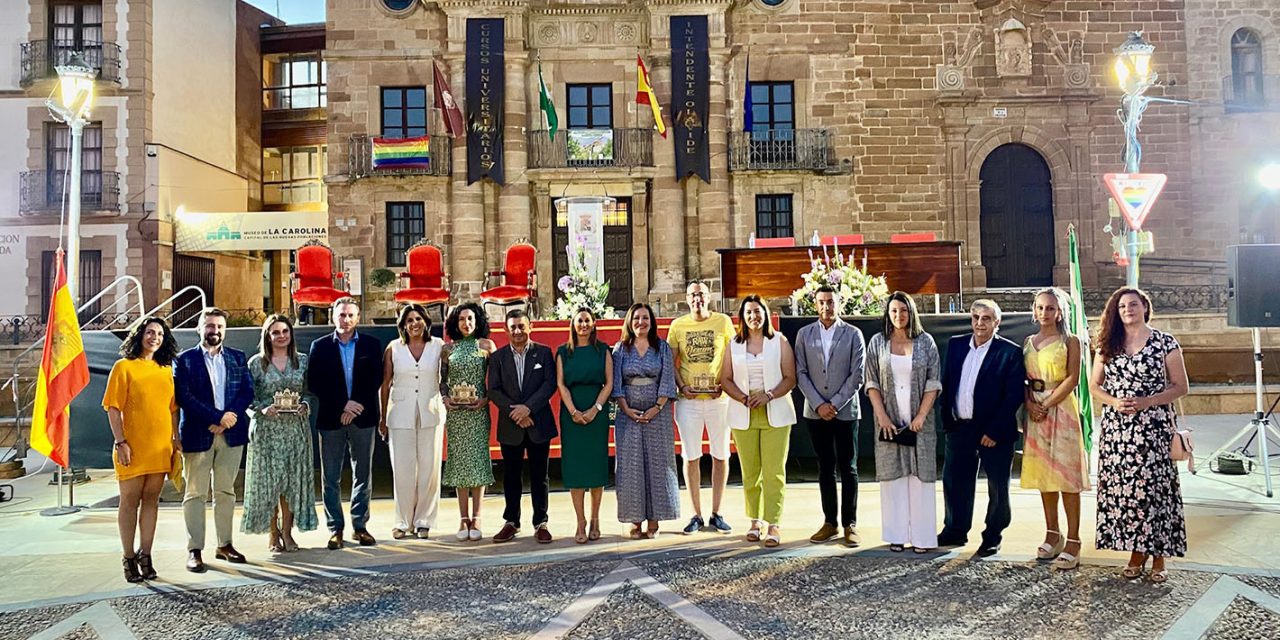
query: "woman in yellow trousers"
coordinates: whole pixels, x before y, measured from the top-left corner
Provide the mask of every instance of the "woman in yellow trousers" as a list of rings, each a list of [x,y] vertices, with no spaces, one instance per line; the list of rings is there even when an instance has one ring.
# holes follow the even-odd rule
[[[780,543],[780,523],[784,501],[786,477],[785,470],[791,430],[797,415],[788,393],[797,385],[793,351],[785,336],[773,330],[767,305],[759,296],[751,295],[743,299],[738,314],[738,331],[725,356],[721,376],[722,387],[731,400],[727,417],[741,464],[747,515],[752,521],[746,539],[754,543],[763,539],[765,547],[777,547]],[[760,530],[767,526],[767,532],[762,538]]]

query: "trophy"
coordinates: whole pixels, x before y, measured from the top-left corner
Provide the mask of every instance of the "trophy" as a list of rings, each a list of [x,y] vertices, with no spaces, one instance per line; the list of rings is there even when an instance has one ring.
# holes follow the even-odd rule
[[[703,372],[694,376],[689,386],[692,392],[702,394],[714,394],[720,391],[720,389],[715,376],[708,372]]]
[[[467,405],[474,404],[478,399],[477,389],[474,384],[464,383],[459,383],[451,386],[450,391],[450,399],[453,403],[461,405]]]
[[[298,413],[301,408],[301,395],[289,389],[285,389],[275,393],[273,399],[274,405],[279,413]]]

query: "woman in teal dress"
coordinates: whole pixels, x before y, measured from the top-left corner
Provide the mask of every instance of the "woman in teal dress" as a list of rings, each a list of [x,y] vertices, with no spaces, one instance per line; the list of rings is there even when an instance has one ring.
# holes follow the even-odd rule
[[[309,404],[302,402],[296,412],[281,411],[275,400],[276,393],[287,390],[302,395],[305,391],[306,356],[296,352],[291,319],[281,314],[272,314],[263,324],[260,349],[248,362],[254,388],[254,401],[250,408],[253,413],[247,457],[242,532],[252,534],[269,533],[269,550],[274,551],[296,551],[298,547],[291,534],[295,523],[299,531],[312,531],[319,525],[315,508],[312,438],[308,420]],[[277,508],[281,517],[277,521]]]
[[[456,539],[476,541],[481,540],[480,513],[484,488],[494,482],[489,447],[491,421],[487,398],[484,394],[487,359],[495,350],[494,343],[488,339],[489,327],[486,316],[476,303],[467,303],[454,309],[446,320],[444,330],[449,341],[441,351],[441,393],[446,410],[446,457],[442,483],[456,488],[461,520]],[[456,402],[457,389],[470,386],[475,401],[464,403]]]
[[[612,391],[612,359],[609,348],[597,338],[595,314],[588,308],[582,306],[576,312],[571,323],[569,342],[559,347],[556,356],[558,386],[561,400],[560,425],[562,478],[565,488],[569,487],[578,522],[575,542],[582,544],[600,537],[599,513],[603,490],[608,478],[609,397]],[[591,493],[591,515],[589,533],[584,512],[585,493],[589,489]]]

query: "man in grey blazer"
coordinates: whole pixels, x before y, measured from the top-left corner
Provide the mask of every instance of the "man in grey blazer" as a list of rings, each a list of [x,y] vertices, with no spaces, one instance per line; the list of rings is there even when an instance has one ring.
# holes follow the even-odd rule
[[[823,543],[842,535],[845,546],[856,547],[861,543],[856,531],[858,478],[857,473],[857,426],[860,416],[858,392],[864,380],[865,341],[859,329],[839,319],[840,302],[835,289],[824,285],[814,294],[819,320],[802,328],[797,335],[795,351],[798,386],[805,400],[803,413],[819,462],[819,482],[824,519],[823,526],[809,538],[812,543]],[[840,477],[842,495],[837,509],[836,472]]]

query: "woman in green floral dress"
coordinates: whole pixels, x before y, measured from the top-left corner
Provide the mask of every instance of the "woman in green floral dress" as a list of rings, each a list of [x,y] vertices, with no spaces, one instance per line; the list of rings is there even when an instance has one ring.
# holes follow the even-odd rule
[[[485,486],[494,483],[489,447],[491,425],[488,398],[484,395],[487,359],[495,350],[494,343],[488,339],[489,327],[486,316],[476,303],[467,303],[454,309],[446,320],[444,331],[449,341],[441,352],[441,391],[446,409],[446,458],[442,483],[456,488],[461,521],[456,538],[460,540],[481,540],[480,511]],[[463,404],[453,400],[455,388],[468,386],[474,390],[474,401]]]
[[[254,386],[254,401],[250,408],[253,413],[247,457],[242,532],[252,534],[270,533],[269,549],[273,551],[296,551],[298,547],[291,534],[294,524],[301,532],[317,529],[318,521],[315,506],[312,437],[308,418],[309,404],[303,402],[297,412],[280,411],[275,402],[275,393],[288,390],[300,395],[305,392],[306,357],[296,352],[291,319],[282,314],[273,314],[264,322],[259,353],[253,356],[248,363]],[[282,518],[277,522],[277,507]]]

